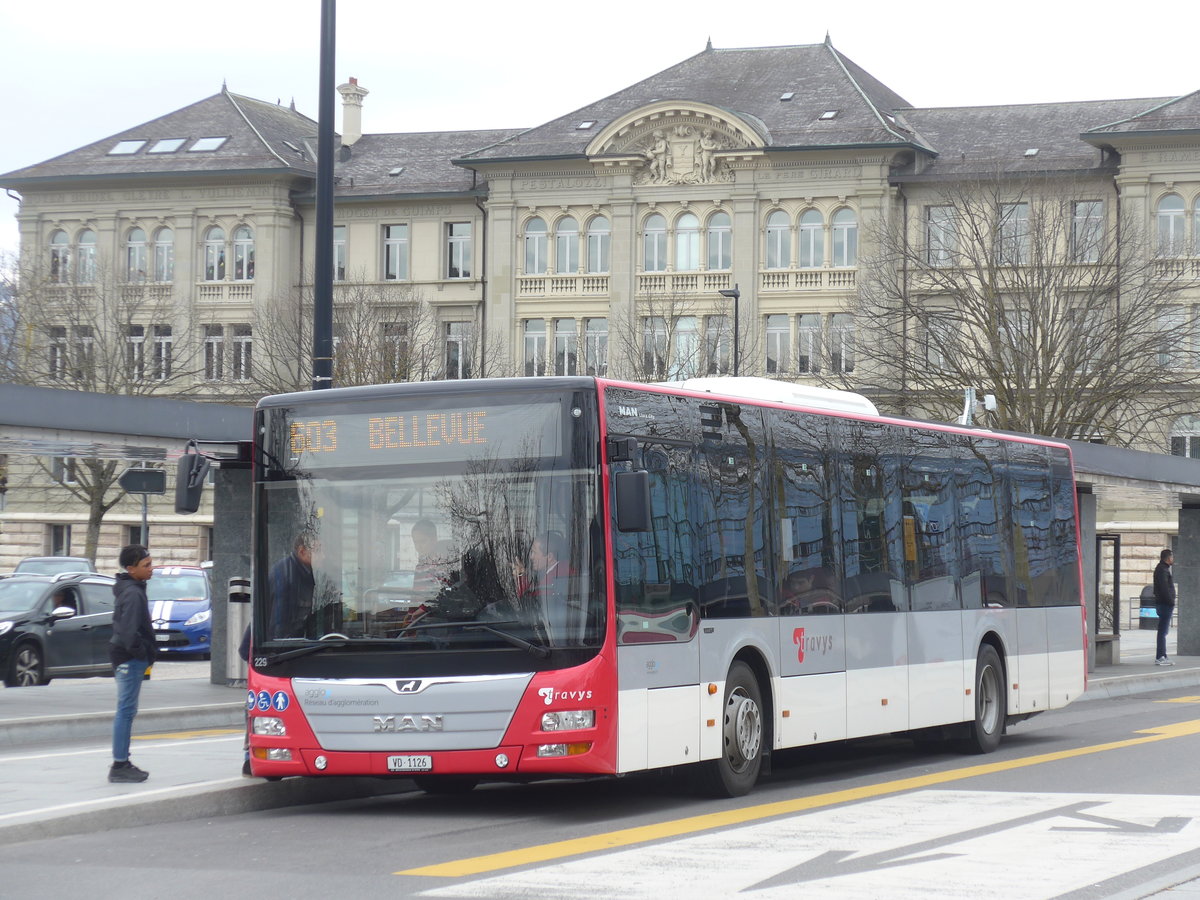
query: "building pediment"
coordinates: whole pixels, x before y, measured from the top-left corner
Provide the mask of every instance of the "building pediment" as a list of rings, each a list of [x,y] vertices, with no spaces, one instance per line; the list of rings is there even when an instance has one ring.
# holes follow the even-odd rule
[[[644,106],[613,121],[590,142],[585,152],[600,171],[634,171],[637,184],[701,184],[732,181],[731,161],[760,154],[768,142],[765,126],[753,120],[707,104],[665,101]]]

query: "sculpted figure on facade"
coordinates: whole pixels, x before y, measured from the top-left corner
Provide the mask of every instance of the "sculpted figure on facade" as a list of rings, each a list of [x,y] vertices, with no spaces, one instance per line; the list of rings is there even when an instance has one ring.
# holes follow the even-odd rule
[[[635,181],[639,184],[700,184],[732,180],[732,172],[721,167],[715,152],[730,148],[730,142],[711,128],[699,129],[691,124],[680,124],[666,130],[660,128],[653,131],[649,142],[643,145],[640,151],[646,162],[645,168]]]
[[[668,144],[662,130],[655,130],[651,141],[644,153],[648,161],[647,180],[652,183],[662,183],[667,180],[667,172],[669,161],[669,155]]]

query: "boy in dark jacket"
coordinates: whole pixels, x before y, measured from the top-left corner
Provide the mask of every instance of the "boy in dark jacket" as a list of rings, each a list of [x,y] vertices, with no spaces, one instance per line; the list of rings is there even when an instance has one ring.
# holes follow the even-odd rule
[[[140,783],[148,779],[148,773],[130,763],[129,752],[133,720],[137,713],[139,696],[144,675],[155,658],[155,635],[148,607],[146,583],[152,576],[153,565],[149,551],[142,545],[129,545],[120,550],[119,563],[123,571],[117,574],[113,589],[115,601],[110,655],[117,687],[117,704],[113,727],[113,762],[107,779],[114,783]]]

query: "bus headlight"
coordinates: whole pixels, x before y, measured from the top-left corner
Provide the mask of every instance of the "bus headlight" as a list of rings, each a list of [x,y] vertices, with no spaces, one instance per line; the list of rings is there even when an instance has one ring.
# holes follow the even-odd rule
[[[292,761],[292,751],[287,748],[269,748],[257,747],[252,749],[252,755],[257,759],[271,761]]]
[[[552,758],[579,755],[590,751],[592,745],[591,742],[578,742],[574,743],[548,744],[538,746],[536,755],[540,758]]]
[[[257,735],[278,736],[287,736],[287,731],[286,726],[281,718],[273,717],[252,717],[252,724],[253,733]]]
[[[569,711],[545,712],[542,717],[541,726],[543,731],[557,731],[590,728],[594,727],[595,721],[595,710],[575,710]]]

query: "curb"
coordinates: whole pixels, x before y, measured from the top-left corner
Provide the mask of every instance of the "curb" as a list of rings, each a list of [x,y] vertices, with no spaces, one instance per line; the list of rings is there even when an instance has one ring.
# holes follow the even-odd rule
[[[9,823],[0,824],[0,845],[144,825],[163,824],[295,806],[353,800],[414,791],[415,786],[410,779],[380,779],[350,776],[343,778],[315,779],[291,778],[274,783],[236,778],[192,786],[190,793],[180,796],[187,788],[172,786],[123,797],[114,801],[97,804],[97,808],[82,812],[76,810],[48,816],[42,810],[13,815]]]
[[[1133,675],[1098,677],[1090,677],[1086,691],[1080,700],[1104,699],[1183,687],[1200,686],[1200,668],[1180,668],[1172,670]]]
[[[0,722],[0,749],[13,749],[33,744],[101,738],[112,735],[114,712],[110,711],[20,719]],[[224,703],[195,706],[139,710],[134,722],[134,734],[139,736],[160,731],[220,727],[245,728],[245,703],[239,702],[234,704]]]

